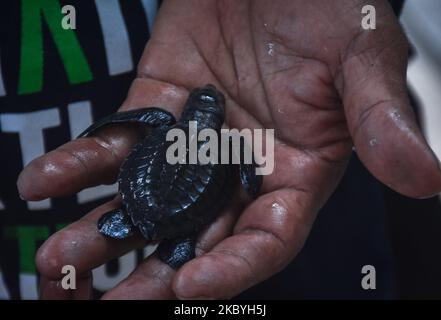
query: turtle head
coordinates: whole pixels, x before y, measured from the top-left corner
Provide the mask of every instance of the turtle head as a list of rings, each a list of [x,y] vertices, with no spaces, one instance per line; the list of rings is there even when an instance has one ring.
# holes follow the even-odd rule
[[[224,121],[225,116],[225,112],[224,108],[225,104],[225,99],[223,94],[219,91],[218,91],[214,85],[209,84],[201,88],[194,89],[190,94],[184,110],[181,117],[181,122],[198,121],[198,128],[210,128],[217,129],[221,127]]]

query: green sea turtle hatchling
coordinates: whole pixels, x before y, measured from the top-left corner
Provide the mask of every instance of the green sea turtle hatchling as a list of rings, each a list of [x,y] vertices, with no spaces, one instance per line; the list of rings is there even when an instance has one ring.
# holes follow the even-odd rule
[[[168,130],[175,128],[188,132],[189,122],[196,121],[198,131],[208,128],[216,130],[219,137],[224,120],[224,110],[225,100],[223,94],[212,85],[206,86],[192,90],[184,107],[180,120],[177,123],[172,114],[162,109],[153,107],[112,114],[98,121],[85,130],[79,137],[86,137],[105,125],[121,122],[138,122],[153,128],[133,149],[122,164],[118,178],[119,190],[123,204],[121,208],[105,213],[98,222],[98,229],[102,234],[112,238],[122,239],[131,236],[137,229],[148,241],[160,241],[157,251],[159,259],[176,269],[195,256],[195,243],[198,233],[217,218],[231,196],[231,192],[234,186],[234,168],[238,165],[215,163],[201,164],[198,160],[197,164],[183,163],[170,164],[166,157],[167,149],[174,142],[165,140]],[[254,160],[249,164],[245,164],[242,156],[239,169],[241,184],[252,197],[258,196],[262,182],[262,176],[256,174],[256,165]],[[197,142],[198,151],[208,140]],[[187,147],[187,160],[189,150]]]

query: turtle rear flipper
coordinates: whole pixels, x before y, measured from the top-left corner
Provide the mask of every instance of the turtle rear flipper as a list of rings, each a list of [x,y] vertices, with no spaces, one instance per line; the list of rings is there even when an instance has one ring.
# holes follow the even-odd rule
[[[123,208],[121,208],[105,213],[98,221],[98,229],[100,233],[109,237],[117,239],[123,239],[131,236],[134,232],[135,227],[132,222],[130,217],[124,212]]]
[[[187,262],[195,257],[195,253],[196,237],[190,237],[186,237],[173,239],[165,239],[161,241],[157,249],[158,256],[160,260],[168,265],[174,269],[177,269]]]
[[[111,114],[101,119],[94,123],[81,133],[77,138],[85,137],[89,136],[97,130],[105,126],[113,123],[132,122],[136,122],[144,124],[150,126],[154,127],[167,126],[173,126],[176,122],[174,116],[170,113],[162,109],[154,107],[150,107],[123,112],[119,112]]]

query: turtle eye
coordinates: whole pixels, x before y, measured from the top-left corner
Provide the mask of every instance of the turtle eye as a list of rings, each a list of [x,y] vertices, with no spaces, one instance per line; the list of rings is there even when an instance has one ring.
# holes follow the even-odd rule
[[[209,95],[205,94],[202,94],[199,96],[199,100],[205,102],[214,102],[216,101],[215,98]]]

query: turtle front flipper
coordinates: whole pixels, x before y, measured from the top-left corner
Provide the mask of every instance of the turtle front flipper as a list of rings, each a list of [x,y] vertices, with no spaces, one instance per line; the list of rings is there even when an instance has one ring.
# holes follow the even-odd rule
[[[136,122],[144,124],[150,126],[154,127],[165,126],[173,126],[176,122],[174,116],[170,113],[162,109],[154,107],[137,109],[129,111],[113,113],[99,120],[90,126],[80,134],[77,138],[86,137],[93,133],[98,129],[109,124],[115,123],[128,122]]]
[[[196,237],[182,237],[184,238],[169,239],[165,239],[161,241],[157,249],[158,256],[160,260],[175,269],[177,269],[187,262],[195,257],[195,251]]]
[[[123,208],[121,208],[105,213],[98,221],[98,229],[100,233],[109,237],[117,239],[123,239],[133,235],[135,227],[132,223],[131,218],[125,212]]]

